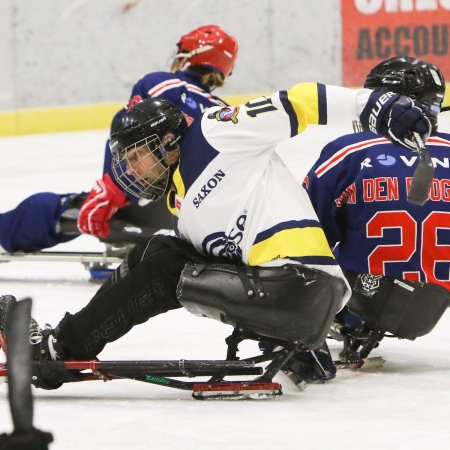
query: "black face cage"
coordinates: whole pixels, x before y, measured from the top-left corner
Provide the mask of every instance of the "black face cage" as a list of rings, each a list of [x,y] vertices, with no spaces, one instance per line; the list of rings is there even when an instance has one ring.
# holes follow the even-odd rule
[[[157,201],[167,192],[170,182],[171,168],[163,161],[167,153],[158,136],[155,134],[125,148],[123,152],[114,154],[112,162],[112,171],[118,183],[129,193],[135,196],[153,201]]]

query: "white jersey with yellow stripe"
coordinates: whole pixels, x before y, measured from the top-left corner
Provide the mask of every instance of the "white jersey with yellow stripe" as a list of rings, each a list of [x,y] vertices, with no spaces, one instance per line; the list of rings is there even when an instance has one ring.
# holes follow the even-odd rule
[[[211,108],[205,112],[200,123],[194,123],[187,135],[181,153],[179,166],[174,175],[175,195],[169,196],[171,209],[178,218],[177,231],[180,237],[190,241],[201,253],[243,260],[245,264],[263,266],[277,266],[295,261],[345,279],[334,258],[307,194],[275,151],[277,144],[304,131],[308,124],[322,124],[357,119],[371,92],[367,90],[354,90],[312,83],[302,83],[287,91],[280,91],[268,97],[259,98],[237,107]]]

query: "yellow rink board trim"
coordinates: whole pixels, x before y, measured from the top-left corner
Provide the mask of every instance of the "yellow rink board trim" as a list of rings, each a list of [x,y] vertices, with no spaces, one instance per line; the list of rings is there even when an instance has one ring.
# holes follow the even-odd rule
[[[124,106],[123,102],[119,103],[108,103],[98,104],[26,109],[0,112],[0,136],[12,136],[43,133],[74,131],[101,129],[109,129],[112,119],[117,112]],[[249,100],[261,96],[261,94],[241,94],[243,95],[222,96],[223,100],[232,105],[245,103]]]
[[[69,106],[24,109],[20,110],[6,111],[0,111],[0,137],[5,136],[12,136],[43,133],[100,129],[109,129],[112,118],[124,105],[123,101],[116,103],[109,103]],[[245,94],[222,96],[223,100],[232,105],[244,103],[252,99],[260,97],[267,94]],[[448,94],[445,100],[443,106],[450,106],[450,97]]]

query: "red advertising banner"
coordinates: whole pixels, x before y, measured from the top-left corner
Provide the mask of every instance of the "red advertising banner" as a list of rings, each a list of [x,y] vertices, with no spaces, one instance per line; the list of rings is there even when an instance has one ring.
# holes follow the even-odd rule
[[[450,0],[341,0],[342,16],[342,41],[343,85],[351,87],[362,86],[367,75],[374,66],[381,61],[396,56],[412,56],[435,64],[440,67],[447,81],[450,82]]]

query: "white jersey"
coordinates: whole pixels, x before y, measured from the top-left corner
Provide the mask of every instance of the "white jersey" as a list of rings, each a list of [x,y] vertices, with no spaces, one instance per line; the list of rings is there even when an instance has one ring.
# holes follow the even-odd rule
[[[307,194],[275,151],[279,143],[304,131],[308,124],[320,124],[357,119],[371,92],[367,89],[358,91],[313,83],[301,83],[290,90],[278,92],[269,97],[259,98],[237,107],[211,108],[206,111],[201,121],[191,127],[185,139],[178,168],[174,175],[175,192],[169,195],[169,207],[177,219],[177,234],[192,243],[200,253],[234,259],[239,258],[243,263],[254,266],[277,266],[288,263],[298,263],[321,270],[345,280],[341,270],[335,260]]]

